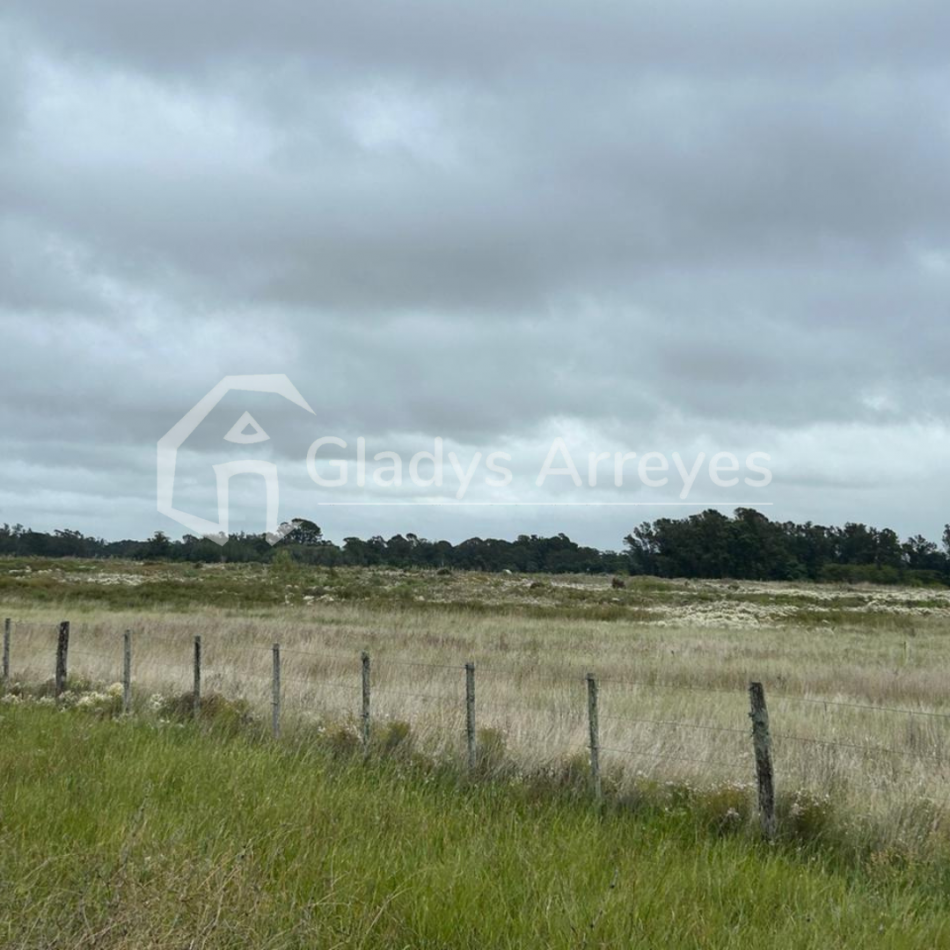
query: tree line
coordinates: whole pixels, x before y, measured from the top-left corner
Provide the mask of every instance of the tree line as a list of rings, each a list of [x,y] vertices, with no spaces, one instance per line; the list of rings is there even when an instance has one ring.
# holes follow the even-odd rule
[[[579,545],[563,534],[548,537],[521,535],[515,541],[473,538],[454,544],[446,540],[430,541],[411,533],[385,538],[376,535],[367,539],[348,537],[339,545],[324,538],[318,525],[304,519],[294,519],[292,531],[275,546],[271,546],[264,535],[239,533],[230,535],[223,545],[190,534],[177,541],[158,531],[147,541],[127,540],[110,542],[71,530],[58,530],[48,533],[7,525],[0,528],[0,555],[32,556],[52,558],[73,557],[194,562],[270,562],[279,551],[286,550],[299,563],[328,566],[369,566],[494,571],[506,570],[531,573],[628,573],[630,560],[625,553],[607,552]]]
[[[625,538],[632,573],[670,577],[766,580],[865,581],[880,583],[950,583],[950,525],[944,527],[941,546],[919,535],[901,541],[896,531],[849,522],[842,527],[772,521],[754,509],[738,508],[730,518],[713,508],[681,519],[665,518],[642,524]]]
[[[520,535],[514,540],[471,538],[456,544],[425,539],[411,533],[391,537],[345,538],[341,545],[325,539],[319,526],[306,519],[295,519],[287,536],[273,547],[262,534],[231,534],[223,546],[189,534],[177,541],[158,531],[148,540],[107,541],[67,529],[47,533],[5,524],[0,530],[0,555],[11,556],[106,558],[200,563],[221,562],[270,562],[281,549],[299,563],[326,566],[385,566],[403,568],[560,573],[643,574],[664,577],[950,584],[950,525],[944,529],[941,546],[918,535],[902,541],[894,531],[850,522],[842,527],[772,521],[758,511],[741,507],[730,516],[713,509],[678,519],[663,518],[642,524],[626,536],[624,551],[603,551],[576,543],[563,533],[552,536]]]

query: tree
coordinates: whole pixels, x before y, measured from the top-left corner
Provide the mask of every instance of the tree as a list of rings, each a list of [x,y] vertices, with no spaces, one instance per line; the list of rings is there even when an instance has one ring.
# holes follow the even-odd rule
[[[323,543],[322,531],[320,527],[310,520],[298,518],[294,518],[291,523],[293,527],[286,537],[286,540],[294,544],[299,544],[305,546],[315,546]]]
[[[909,568],[915,570],[932,570],[939,569],[941,557],[937,544],[929,541],[919,534],[907,539],[902,548],[903,559]]]
[[[164,559],[168,557],[171,549],[171,542],[167,535],[158,529],[147,543],[144,556],[148,559]]]

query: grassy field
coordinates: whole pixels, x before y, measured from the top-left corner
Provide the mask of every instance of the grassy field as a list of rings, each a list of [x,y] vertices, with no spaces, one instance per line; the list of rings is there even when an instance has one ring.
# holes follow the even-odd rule
[[[950,946],[950,904],[946,877],[908,865],[841,865],[818,847],[765,846],[684,806],[628,802],[599,815],[585,800],[532,782],[465,782],[454,769],[393,753],[365,762],[319,742],[282,744],[136,720],[109,720],[76,711],[0,706],[0,945],[5,947],[194,948],[385,947],[581,947],[744,948],[755,942],[785,948]]]
[[[678,581],[644,577],[626,578],[624,588],[613,588],[610,577],[575,575],[519,575],[362,568],[328,569],[256,564],[191,565],[174,563],[0,558],[0,602],[11,605],[70,604],[108,609],[160,609],[165,612],[190,611],[200,605],[244,612],[289,607],[316,609],[335,603],[366,604],[393,610],[406,608],[416,612],[449,608],[470,613],[516,613],[520,616],[633,621],[675,626],[843,625],[882,626],[912,633],[919,622],[950,617],[950,591],[946,588],[912,588],[719,581]]]
[[[914,589],[626,579],[622,588],[603,577],[551,577],[417,572],[82,562],[0,561],[0,615],[13,618],[11,684],[0,711],[27,743],[7,747],[15,761],[51,717],[61,741],[75,727],[94,742],[128,741],[120,755],[142,758],[116,793],[117,827],[128,828],[131,788],[150,757],[172,756],[183,742],[192,749],[195,787],[214,780],[221,757],[240,756],[239,775],[263,760],[317,785],[340,782],[354,803],[386,783],[434,815],[458,794],[458,809],[478,826],[470,846],[495,854],[511,823],[492,824],[501,806],[528,823],[517,834],[518,847],[547,865],[530,871],[529,894],[548,909],[518,930],[509,919],[527,900],[518,881],[502,877],[482,938],[482,912],[464,926],[449,913],[453,938],[433,936],[442,912],[407,905],[442,890],[401,882],[415,898],[393,899],[361,944],[357,935],[379,909],[365,889],[380,899],[399,888],[374,867],[389,860],[381,854],[347,876],[346,914],[351,929],[339,945],[369,945],[385,932],[394,946],[506,945],[596,946],[639,935],[644,946],[729,946],[757,928],[791,946],[940,946],[950,848],[950,707],[947,687],[950,592]],[[28,694],[52,675],[56,622],[71,620],[70,672],[75,692],[67,704],[102,712],[115,704],[101,689],[120,678],[122,632],[132,628],[137,724],[86,721],[80,712],[56,715]],[[746,687],[752,679],[764,682],[771,714],[780,809],[780,842],[771,852],[757,844]],[[237,740],[208,739],[185,722],[195,634],[205,646],[205,693],[227,697],[221,708],[249,721]],[[615,852],[604,835],[637,838],[639,866],[624,871],[657,914],[679,874],[684,890],[655,921],[643,918],[643,903],[620,900],[586,862]],[[609,814],[603,823],[591,814],[586,759],[586,671],[600,680],[601,730]],[[270,646],[281,642],[284,667],[284,748],[317,750],[313,761],[256,743],[270,710]],[[464,669],[465,661],[476,662],[481,761],[477,786],[458,782],[464,755]],[[370,767],[338,759],[356,746],[362,649],[372,654],[375,753]],[[400,816],[414,855],[435,846],[420,829],[435,818]],[[775,875],[766,915],[739,876]],[[481,907],[489,874],[480,883],[455,880],[453,900]],[[850,894],[847,913],[832,924],[821,894]],[[574,871],[560,851],[587,832],[593,837]],[[214,850],[216,827],[208,816],[194,847]],[[310,923],[328,946],[335,918],[321,913]],[[218,817],[229,837],[247,816],[225,810]],[[711,896],[724,881],[725,894],[750,906],[717,907]],[[538,827],[534,808],[551,810],[550,841]],[[852,902],[872,916],[849,924]],[[299,936],[290,928],[274,945],[293,946]],[[112,792],[97,784],[98,801],[107,809]],[[62,911],[71,927],[85,903]],[[506,874],[528,866],[507,854]],[[898,894],[921,910],[906,918]],[[253,802],[284,793],[260,788]],[[308,849],[288,831],[287,848]],[[934,937],[912,942],[918,925]],[[713,871],[728,853],[731,870]],[[278,875],[268,886],[292,887]],[[420,879],[431,881],[426,856]]]

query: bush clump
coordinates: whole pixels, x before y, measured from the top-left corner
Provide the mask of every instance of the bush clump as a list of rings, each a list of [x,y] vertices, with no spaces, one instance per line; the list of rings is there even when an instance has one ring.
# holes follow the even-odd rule
[[[230,699],[219,693],[213,692],[201,696],[198,720],[212,724],[216,730],[220,730],[229,734],[235,734],[254,724],[255,720],[251,712],[249,703],[243,699]],[[157,695],[152,697],[149,705],[159,720],[181,723],[195,719],[195,694],[189,691],[172,697]]]
[[[411,754],[413,747],[413,737],[409,723],[401,720],[392,720],[380,726],[372,737],[372,745],[380,754],[388,756],[405,756]]]
[[[323,735],[324,740],[332,754],[337,757],[349,757],[354,755],[362,749],[362,743],[361,738],[352,726],[337,724],[327,728]]]

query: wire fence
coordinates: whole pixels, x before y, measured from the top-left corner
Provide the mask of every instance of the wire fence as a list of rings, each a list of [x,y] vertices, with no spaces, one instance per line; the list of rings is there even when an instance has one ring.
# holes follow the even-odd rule
[[[472,768],[479,766],[484,748],[498,744],[498,734],[549,759],[584,754],[595,798],[602,797],[602,776],[618,761],[639,769],[645,760],[654,774],[661,768],[687,765],[703,774],[727,771],[733,779],[756,787],[763,832],[775,834],[774,773],[807,772],[816,766],[815,755],[792,755],[794,746],[837,757],[835,768],[860,771],[883,759],[889,779],[897,775],[950,777],[950,713],[772,691],[774,701],[797,704],[831,730],[831,735],[771,728],[763,684],[750,683],[747,698],[740,689],[633,679],[593,673],[552,673],[539,666],[436,662],[303,646],[239,644],[212,637],[140,632],[117,638],[114,630],[85,625],[20,623],[6,620],[3,633],[2,680],[7,693],[17,684],[51,682],[56,697],[94,683],[121,683],[124,711],[131,713],[146,688],[176,690],[190,696],[195,716],[201,716],[211,694],[252,699],[259,707],[269,703],[274,737],[295,718],[332,717],[351,724],[369,752],[375,723],[397,717],[410,723],[421,716],[458,730],[456,735],[439,737],[443,745],[457,743]],[[653,714],[644,697],[678,692],[737,700],[704,720]],[[839,735],[836,715],[889,716],[895,741],[885,745],[870,733]],[[146,676],[136,663],[149,664]],[[538,691],[527,695],[528,682]]]

